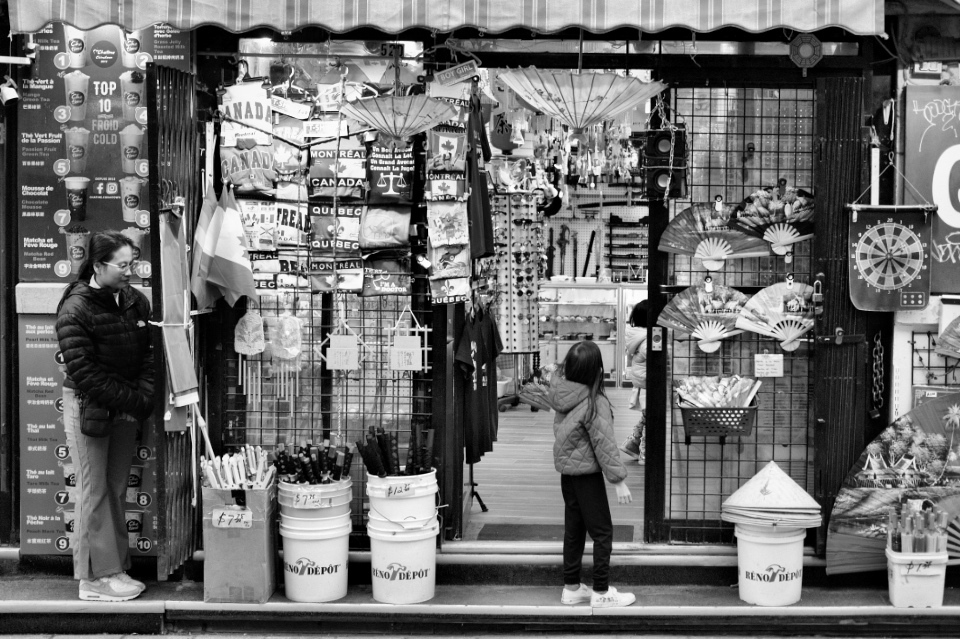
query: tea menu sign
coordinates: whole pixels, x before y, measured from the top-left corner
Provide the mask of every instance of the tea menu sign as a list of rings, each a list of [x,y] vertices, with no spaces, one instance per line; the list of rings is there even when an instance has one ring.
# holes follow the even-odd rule
[[[22,79],[18,129],[18,203],[21,281],[62,282],[73,280],[86,256],[91,232],[111,228],[130,236],[141,252],[137,275],[147,284],[152,272],[148,243],[150,222],[148,183],[146,68],[150,62],[190,71],[190,35],[162,25],[129,33],[114,25],[85,31],[59,23],[49,25],[35,36],[37,56]]]

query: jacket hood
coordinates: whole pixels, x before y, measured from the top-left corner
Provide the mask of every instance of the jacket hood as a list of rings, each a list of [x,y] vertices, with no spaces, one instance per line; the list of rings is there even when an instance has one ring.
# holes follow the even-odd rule
[[[589,389],[586,385],[564,379],[560,379],[552,383],[549,397],[551,405],[559,412],[564,413],[568,412],[589,397]]]

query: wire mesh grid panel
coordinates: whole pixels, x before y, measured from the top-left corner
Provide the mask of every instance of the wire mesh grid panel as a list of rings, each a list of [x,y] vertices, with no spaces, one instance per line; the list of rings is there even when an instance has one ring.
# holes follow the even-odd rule
[[[747,332],[724,340],[718,352],[703,353],[694,340],[673,340],[669,349],[669,381],[690,375],[754,375],[754,355],[766,353],[784,353],[783,377],[762,378],[754,431],[747,437],[686,437],[681,410],[674,405],[668,416],[666,503],[666,523],[670,542],[724,542],[732,540],[732,526],[720,520],[722,502],[772,459],[808,492],[813,492],[810,358],[811,350],[805,341],[794,352],[783,352],[775,340]],[[726,202],[740,202],[762,187],[777,187],[779,183],[812,191],[814,92],[811,88],[772,87],[756,88],[675,88],[671,96],[675,117],[686,124],[688,135],[687,179],[688,198],[670,201],[671,219],[693,203],[712,202],[718,194]],[[738,288],[750,296],[766,286],[785,281],[791,273],[797,282],[811,283],[812,241],[791,244],[787,255],[726,260],[720,270],[708,271],[698,257],[671,254],[668,258],[668,284],[678,288],[698,284],[709,274],[714,283]]]
[[[355,442],[362,442],[371,427],[397,434],[403,460],[412,424],[430,425],[432,402],[427,372],[391,370],[391,346],[397,333],[430,325],[430,312],[420,309],[411,316],[411,297],[399,295],[372,297],[292,292],[260,297],[260,310],[268,337],[268,348],[261,357],[239,358],[231,351],[227,358],[226,386],[227,390],[223,438],[224,447],[252,444],[271,449],[283,447],[289,452],[309,443],[319,444],[328,438],[333,446],[346,446],[353,451]],[[348,371],[329,371],[324,361],[332,334],[355,335],[359,346],[359,368]],[[353,483],[352,517],[355,531],[361,530],[368,504],[365,495],[366,471],[358,455],[354,455],[351,471]],[[299,319],[301,344],[295,357],[281,357],[276,348],[281,317]],[[424,330],[421,334],[424,365],[430,362],[430,339]]]
[[[925,332],[913,332],[911,338],[911,383],[913,387],[922,386],[960,387],[960,359],[948,357],[936,352],[937,344],[937,334],[926,330]]]

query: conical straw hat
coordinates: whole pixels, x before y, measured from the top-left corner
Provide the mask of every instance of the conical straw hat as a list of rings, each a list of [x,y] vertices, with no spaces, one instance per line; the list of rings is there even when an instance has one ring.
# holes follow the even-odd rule
[[[820,505],[774,462],[770,461],[766,466],[726,500],[722,508],[733,507],[740,509],[781,511],[786,510],[814,511],[819,513]]]

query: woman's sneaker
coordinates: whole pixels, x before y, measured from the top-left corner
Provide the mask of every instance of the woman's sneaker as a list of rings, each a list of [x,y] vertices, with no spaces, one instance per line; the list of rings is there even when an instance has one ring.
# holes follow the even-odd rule
[[[143,592],[141,588],[127,584],[114,576],[108,576],[93,580],[81,579],[79,586],[79,599],[86,601],[102,601],[117,602],[130,600],[138,596]]]
[[[605,593],[593,592],[590,603],[592,607],[598,608],[617,607],[624,607],[629,606],[636,601],[636,597],[631,593],[620,593],[613,587],[609,587]]]
[[[581,583],[578,590],[569,590],[564,587],[561,598],[561,603],[565,605],[572,605],[584,603],[589,603],[593,594],[592,589]]]
[[[138,588],[142,591],[145,591],[146,585],[142,582],[132,578],[125,572],[121,571],[111,576],[128,585],[133,586]]]
[[[639,445],[631,436],[626,439],[620,446],[619,449],[625,454],[632,459],[639,459],[641,453]]]

